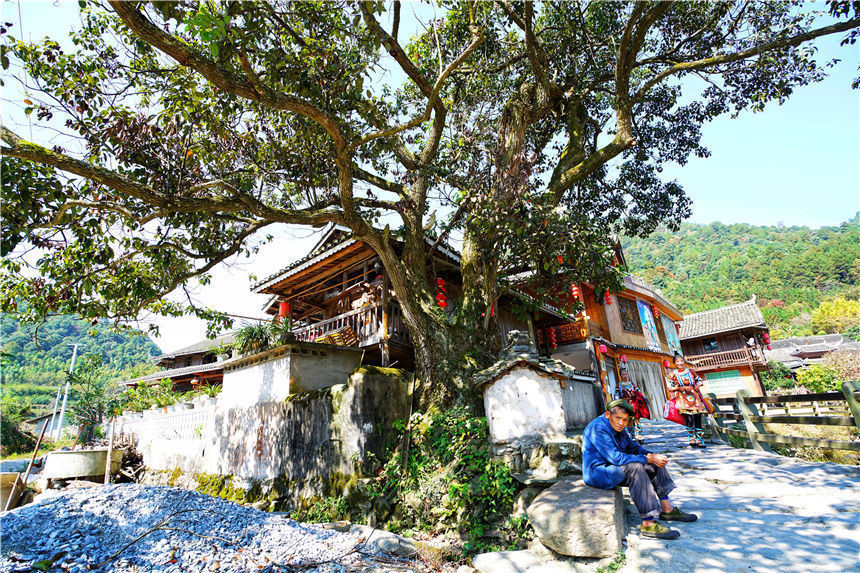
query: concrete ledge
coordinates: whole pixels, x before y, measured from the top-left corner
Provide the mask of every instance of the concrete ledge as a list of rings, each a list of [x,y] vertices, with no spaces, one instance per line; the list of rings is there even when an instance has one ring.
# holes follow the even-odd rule
[[[621,549],[624,532],[624,513],[623,498],[620,488],[605,490],[589,487],[579,477],[563,479],[537,496],[526,510],[530,521],[542,543],[549,548],[564,555],[580,557],[609,557]]]

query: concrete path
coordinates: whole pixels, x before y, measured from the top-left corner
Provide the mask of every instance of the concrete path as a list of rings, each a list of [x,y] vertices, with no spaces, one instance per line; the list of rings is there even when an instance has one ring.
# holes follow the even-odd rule
[[[669,422],[659,422],[645,425],[646,448],[670,456],[669,470],[677,486],[671,499],[684,510],[699,514],[699,521],[692,523],[670,523],[682,533],[679,540],[663,541],[640,537],[638,526],[641,522],[625,487],[628,527],[625,573],[641,572],[684,573],[764,572],[769,573],[860,572],[860,468],[829,463],[815,463],[721,445],[711,445],[705,450],[689,449],[683,427]]]

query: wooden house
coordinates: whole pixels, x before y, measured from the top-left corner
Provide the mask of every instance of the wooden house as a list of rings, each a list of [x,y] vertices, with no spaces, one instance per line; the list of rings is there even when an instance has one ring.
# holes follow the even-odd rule
[[[573,319],[558,319],[547,316],[536,320],[537,337],[539,345],[545,354],[573,365],[578,370],[594,369],[598,373],[605,399],[609,401],[617,395],[621,370],[626,371],[650,402],[652,419],[660,419],[667,394],[665,380],[672,355],[681,349],[675,324],[682,319],[681,313],[649,284],[630,274],[623,278],[624,289],[618,293],[597,292],[589,283],[578,284],[578,296],[586,308]],[[615,256],[623,263],[623,254],[618,246]]]
[[[224,366],[214,351],[220,346],[226,346],[232,343],[232,333],[226,333],[213,340],[207,339],[165,354],[155,357],[155,364],[163,368],[163,370],[147,375],[124,381],[124,386],[133,387],[141,384],[148,385],[156,384],[161,380],[169,378],[172,382],[174,391],[181,392],[188,392],[201,384],[212,385],[219,385],[223,382]]]
[[[365,364],[411,368],[414,364],[413,346],[395,292],[390,285],[386,272],[378,256],[367,244],[352,237],[348,229],[332,225],[306,256],[257,283],[254,288],[257,293],[270,295],[262,310],[272,316],[288,315],[292,323],[292,331],[298,341],[354,346],[365,350],[364,360]],[[445,312],[454,313],[456,300],[461,297],[460,256],[455,250],[445,245],[439,245],[434,249],[427,268],[428,277],[438,285],[444,287],[446,296],[451,302],[445,307]],[[510,300],[502,300],[498,306],[496,318],[500,328],[500,340],[504,340],[510,330],[530,331],[528,323],[515,317],[510,308]],[[542,306],[537,315],[561,318],[564,314],[549,306]],[[435,241],[427,238],[428,252]]]
[[[680,327],[680,336],[683,354],[687,362],[704,378],[706,390],[720,397],[734,396],[737,390],[745,389],[755,396],[763,396],[764,392],[759,373],[768,368],[764,348],[770,344],[769,330],[754,297],[748,301],[686,316]]]

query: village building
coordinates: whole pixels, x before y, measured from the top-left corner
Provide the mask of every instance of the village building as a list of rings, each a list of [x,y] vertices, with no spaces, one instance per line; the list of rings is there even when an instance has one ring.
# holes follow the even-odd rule
[[[773,341],[765,352],[766,360],[781,363],[795,372],[811,365],[822,362],[827,354],[841,350],[847,350],[851,352],[860,352],[860,343],[840,334],[815,335],[813,336],[788,338]]]
[[[604,398],[607,402],[617,396],[621,371],[626,371],[651,404],[652,419],[659,419],[667,396],[666,379],[672,355],[681,348],[676,325],[684,316],[653,287],[637,277],[628,274],[623,277],[623,289],[620,293],[600,292],[587,282],[577,285],[575,294],[584,305],[584,310],[572,318],[543,317],[536,321],[538,343],[546,355],[570,364],[578,370],[594,370],[597,374]],[[624,265],[623,253],[618,245],[615,258]]]
[[[540,297],[539,301],[517,286],[517,277],[511,278],[512,289],[491,309],[499,329],[499,341],[505,341],[512,330],[529,334],[541,358],[567,363],[578,384],[560,384],[567,429],[579,428],[616,395],[621,371],[627,371],[650,401],[653,419],[659,419],[667,394],[665,380],[673,353],[682,351],[675,324],[683,318],[680,312],[651,286],[635,276],[625,274],[621,293],[598,291],[589,283],[576,284],[570,292]],[[414,351],[396,294],[376,253],[342,226],[331,225],[307,255],[255,284],[254,292],[269,296],[262,310],[277,320],[289,322],[292,342],[356,348],[363,351],[362,364],[410,369],[414,367]],[[159,357],[157,363],[166,370],[127,381],[126,385],[151,384],[169,377],[178,391],[188,391],[201,383],[220,384],[226,371],[236,370],[236,358],[219,360],[214,349],[233,340],[229,333],[214,341],[203,341]],[[444,312],[455,313],[456,302],[461,296],[458,252],[449,246],[427,238],[429,257],[427,273],[437,290],[436,297]],[[620,245],[615,246],[615,258],[618,265],[625,265]],[[529,312],[515,311],[515,307],[524,301],[535,310]],[[588,381],[592,389],[581,386]]]
[[[688,364],[704,378],[706,391],[721,397],[734,397],[738,390],[746,390],[753,396],[765,395],[759,372],[767,369],[765,349],[770,344],[769,331],[755,297],[748,301],[685,316],[680,326],[680,337],[683,354]]]
[[[219,356],[218,352],[229,346],[233,340],[233,333],[225,333],[213,340],[207,339],[159,356],[153,359],[156,366],[162,367],[161,371],[124,381],[122,384],[130,388],[139,385],[153,385],[164,379],[170,379],[173,384],[173,390],[179,392],[186,392],[194,390],[202,384],[214,386],[220,385],[223,380],[224,368],[223,361],[227,359],[230,355],[223,354]]]

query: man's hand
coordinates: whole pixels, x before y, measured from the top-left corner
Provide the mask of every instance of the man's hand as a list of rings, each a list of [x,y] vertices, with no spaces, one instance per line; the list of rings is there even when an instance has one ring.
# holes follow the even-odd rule
[[[651,464],[657,467],[665,467],[669,461],[667,457],[661,454],[648,453],[646,457],[647,461]]]

